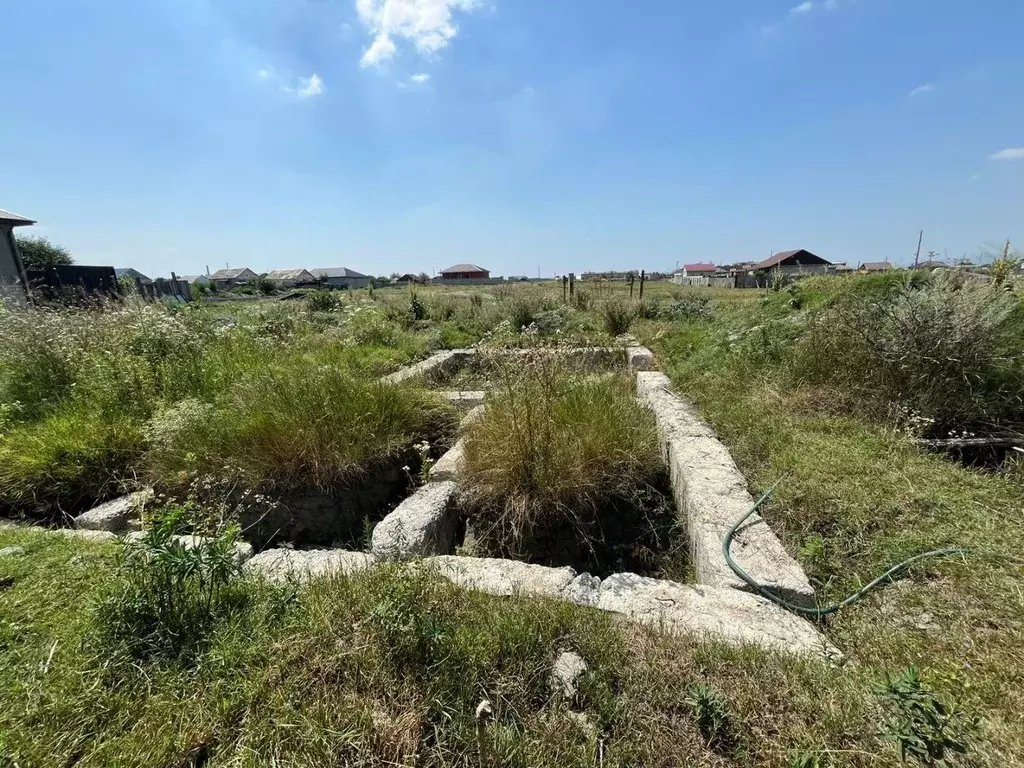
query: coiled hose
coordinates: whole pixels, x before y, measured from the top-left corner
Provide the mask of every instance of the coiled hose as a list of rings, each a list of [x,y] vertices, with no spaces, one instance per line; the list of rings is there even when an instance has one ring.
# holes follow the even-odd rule
[[[739,566],[732,557],[730,552],[732,541],[739,528],[767,501],[784,476],[763,494],[742,517],[738,519],[728,532],[723,541],[723,554],[728,565],[736,575],[763,597],[795,613],[816,617],[823,617],[834,613],[860,600],[868,593],[887,580],[894,574],[906,568],[913,563],[922,559],[962,554],[970,554],[973,550],[966,548],[945,548],[921,553],[890,567],[884,573],[838,603],[822,608],[809,608],[791,603],[764,585],[758,582]]]

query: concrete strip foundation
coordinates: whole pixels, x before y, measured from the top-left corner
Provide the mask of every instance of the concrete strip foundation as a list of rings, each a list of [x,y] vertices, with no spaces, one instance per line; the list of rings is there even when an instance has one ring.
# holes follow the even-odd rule
[[[446,391],[441,393],[453,406],[468,410],[483,405],[486,395],[486,391]]]
[[[729,452],[697,414],[694,408],[673,393],[667,376],[658,372],[638,372],[637,377],[637,396],[655,412],[665,459],[669,466],[674,496],[678,507],[685,515],[693,560],[700,584],[751,591],[733,572],[723,558],[722,543],[729,528],[755,503],[746,488],[746,480],[735,465]],[[734,538],[731,551],[736,562],[755,579],[795,604],[814,605],[814,592],[802,568],[787,552],[765,521],[754,515]]]
[[[438,460],[432,468],[430,475],[431,481],[456,480],[461,473],[464,459],[465,437],[460,437],[456,444]],[[484,412],[484,404],[475,407],[468,412],[461,422],[461,428],[463,432],[475,422],[481,418]]]
[[[392,512],[385,517],[373,530],[371,552],[378,559],[402,560],[422,556],[444,554],[451,551],[454,545],[457,523],[457,513],[455,507],[456,483],[449,481],[429,482],[407,498]]]
[[[653,354],[648,348],[640,346],[630,346],[626,348],[627,364],[628,368],[635,371],[648,371],[653,368],[654,360]]]
[[[262,576],[272,581],[284,581],[293,580],[305,582],[317,577],[338,574],[352,574],[369,568],[376,563],[375,558],[366,553],[341,550],[310,550],[270,549],[256,555],[247,562],[245,567],[248,572]]]
[[[397,384],[413,378],[435,372],[440,374],[457,366],[477,353],[472,349],[457,349],[438,352],[432,355],[427,359],[413,365],[402,368],[395,372],[381,378],[381,383]]]

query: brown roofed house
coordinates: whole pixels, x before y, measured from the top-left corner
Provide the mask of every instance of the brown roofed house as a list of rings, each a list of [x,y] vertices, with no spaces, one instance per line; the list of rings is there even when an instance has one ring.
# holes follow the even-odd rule
[[[465,264],[457,264],[440,271],[441,281],[452,280],[485,280],[490,278],[490,271],[473,264],[463,263]]]

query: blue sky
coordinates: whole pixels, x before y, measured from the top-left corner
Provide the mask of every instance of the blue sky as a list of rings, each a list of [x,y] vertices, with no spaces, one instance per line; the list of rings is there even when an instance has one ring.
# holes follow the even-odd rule
[[[70,247],[80,263],[133,266],[150,275],[195,273],[229,264],[257,269],[343,265],[372,274],[438,269],[469,260],[500,274],[551,274],[609,268],[671,269],[677,262],[746,260],[801,246],[836,261],[912,259],[918,229],[925,229],[924,250],[973,255],[1009,236],[1024,247],[1024,69],[1019,56],[1024,4],[1018,0],[704,0],[199,0],[36,0],[5,5],[0,65],[6,83],[0,113],[0,206],[40,220],[34,231]]]

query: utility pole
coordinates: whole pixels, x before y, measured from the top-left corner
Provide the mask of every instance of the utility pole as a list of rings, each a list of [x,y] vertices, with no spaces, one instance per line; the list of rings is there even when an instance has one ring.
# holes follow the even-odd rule
[[[919,240],[915,256],[914,266],[917,270],[919,263],[919,259],[921,247],[923,239],[923,228],[919,234]]]

